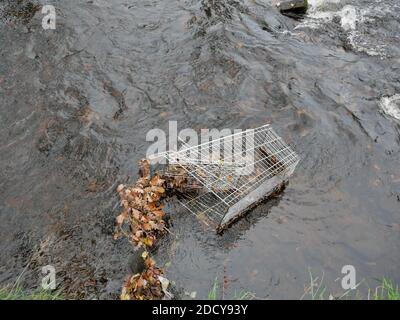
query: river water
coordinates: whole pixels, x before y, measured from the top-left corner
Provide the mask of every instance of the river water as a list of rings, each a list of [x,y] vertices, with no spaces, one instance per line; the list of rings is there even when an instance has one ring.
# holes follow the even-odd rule
[[[36,288],[41,282],[41,267],[50,263],[56,268],[57,282],[67,295],[78,298],[116,298],[128,269],[128,258],[133,249],[125,240],[113,241],[114,218],[118,213],[117,184],[135,182],[138,162],[147,152],[146,132],[155,128],[167,129],[169,120],[177,120],[179,128],[250,128],[269,123],[300,155],[301,161],[285,192],[276,200],[263,204],[221,236],[206,229],[190,214],[173,214],[171,232],[163,240],[154,257],[183,297],[195,291],[198,298],[205,298],[216,278],[221,282],[225,279],[224,297],[233,298],[240,291],[253,292],[259,299],[300,298],[309,283],[309,270],[316,276],[324,275],[324,282],[332,294],[343,292],[339,279],[343,265],[354,265],[358,282],[365,279],[371,287],[377,285],[372,279],[386,276],[400,283],[400,3],[396,0],[352,0],[310,1],[311,8],[303,20],[295,20],[281,15],[268,0],[101,0],[39,1],[34,3],[54,5],[57,11],[57,30],[42,30],[40,10],[22,17],[9,8],[26,8],[26,1],[3,1],[0,8],[0,284],[14,283],[18,277],[26,288]]]

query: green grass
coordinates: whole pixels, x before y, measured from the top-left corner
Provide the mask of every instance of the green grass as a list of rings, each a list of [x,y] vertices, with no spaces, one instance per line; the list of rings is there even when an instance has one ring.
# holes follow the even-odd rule
[[[363,280],[356,285],[355,289],[351,289],[339,294],[331,294],[328,290],[324,283],[324,274],[320,277],[314,277],[309,269],[310,280],[310,284],[305,290],[303,295],[300,299],[302,300],[304,298],[314,300],[334,300],[351,299],[364,300],[362,299],[371,300],[400,300],[400,293],[399,286],[394,284],[394,282],[386,278],[382,278],[381,280],[377,280],[380,284],[374,289],[368,288],[367,296],[365,296],[365,290],[363,290],[364,295],[359,287],[365,281]]]
[[[34,292],[29,293],[25,291],[19,286],[13,288],[9,286],[0,288],[0,300],[61,300],[63,299],[62,295],[58,292],[54,292],[42,290]]]
[[[232,299],[237,300],[253,300],[255,298],[255,294],[250,292],[244,291],[236,292],[235,290],[234,298]]]
[[[217,278],[215,278],[215,280],[211,289],[209,293],[208,294],[208,300],[217,300],[218,293],[218,289],[219,287]]]
[[[309,268],[310,284],[306,289],[305,287],[304,293],[299,300],[303,300],[304,298],[312,300],[328,300],[339,299],[334,297],[332,294],[328,293],[327,287],[324,284],[324,273],[322,273],[321,278],[318,276],[314,277],[310,269]],[[340,296],[340,299],[345,298],[343,297],[347,296],[350,291],[346,292]]]
[[[208,300],[215,300],[224,299],[224,295],[222,293],[222,298],[219,298],[218,295],[219,287],[218,280],[216,277],[215,280],[213,284],[211,289],[208,294]],[[235,293],[232,299],[235,300],[251,300],[255,298],[255,294],[250,292],[244,291],[235,292]]]
[[[400,300],[400,295],[399,286],[394,284],[392,281],[384,277],[381,281],[381,285],[376,288],[375,289],[371,297],[370,293],[368,298],[372,298],[374,300]]]

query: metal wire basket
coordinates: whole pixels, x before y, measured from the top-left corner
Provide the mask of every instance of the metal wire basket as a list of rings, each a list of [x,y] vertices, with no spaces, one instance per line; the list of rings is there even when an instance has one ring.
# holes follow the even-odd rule
[[[299,161],[299,157],[276,133],[269,124],[264,126],[221,137],[199,145],[189,147],[185,145],[177,152],[167,152],[162,155],[167,159],[169,170],[178,168],[185,171],[197,187],[179,194],[178,199],[185,208],[206,224],[215,226],[218,232],[222,230],[263,200],[281,188],[295,169]]]

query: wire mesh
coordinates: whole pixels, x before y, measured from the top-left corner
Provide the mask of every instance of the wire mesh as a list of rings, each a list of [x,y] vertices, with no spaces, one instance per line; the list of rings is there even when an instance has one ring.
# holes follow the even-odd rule
[[[188,210],[205,223],[216,226],[226,223],[244,211],[262,195],[267,195],[272,192],[274,188],[286,181],[293,172],[299,161],[299,157],[277,134],[269,124],[255,129],[251,129],[224,136],[195,146],[187,146],[184,142],[181,150],[174,152],[168,152],[164,154],[170,166],[180,167],[193,179],[197,181],[200,186],[196,191],[183,193],[178,198],[181,204]]]

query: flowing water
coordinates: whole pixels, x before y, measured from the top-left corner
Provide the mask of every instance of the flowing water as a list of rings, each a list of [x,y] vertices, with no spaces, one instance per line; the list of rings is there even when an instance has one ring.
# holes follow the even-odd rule
[[[18,277],[30,289],[40,284],[42,266],[50,264],[56,267],[58,284],[71,296],[85,298],[116,298],[127,271],[132,248],[125,240],[113,241],[114,218],[118,213],[117,184],[135,182],[138,160],[147,154],[146,132],[154,128],[168,129],[168,120],[177,120],[180,128],[249,128],[269,123],[301,155],[301,161],[285,192],[278,199],[263,204],[221,236],[207,230],[190,214],[172,214],[173,225],[154,256],[158,264],[166,267],[167,276],[185,299],[185,292],[197,292],[197,297],[205,298],[215,279],[225,280],[224,296],[232,298],[239,290],[250,291],[260,298],[300,298],[309,281],[309,270],[318,275],[324,273],[325,281],[331,292],[341,292],[339,277],[343,265],[353,265],[357,271],[357,281],[386,276],[400,283],[400,45],[400,5],[398,0],[360,0],[310,1],[311,9],[303,20],[295,20],[281,15],[268,0],[102,0],[38,1],[40,5],[53,4],[57,11],[57,30],[42,30],[42,13],[26,6],[26,1],[1,1],[0,6],[0,206],[0,284],[14,283]]]

